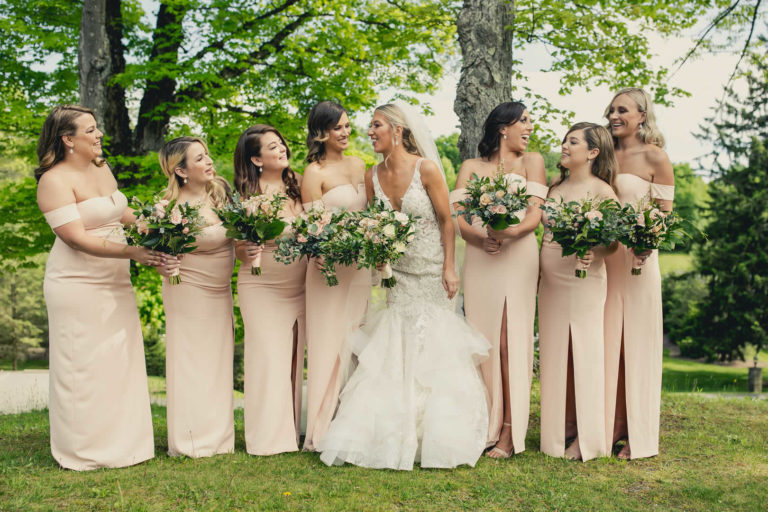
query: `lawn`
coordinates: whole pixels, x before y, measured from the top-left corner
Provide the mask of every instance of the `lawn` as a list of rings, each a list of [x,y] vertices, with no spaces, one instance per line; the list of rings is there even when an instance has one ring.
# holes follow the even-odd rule
[[[733,367],[710,364],[665,356],[663,363],[662,386],[664,391],[675,392],[747,392],[748,369],[744,367]],[[768,367],[763,372],[764,381],[768,379]],[[764,351],[760,353],[760,359],[764,359],[765,353]],[[768,383],[764,383],[763,389],[768,390]]]
[[[680,272],[680,273],[689,271],[693,269],[693,258],[691,254],[685,253],[659,253],[659,265],[662,276],[672,273]]]
[[[59,469],[49,453],[47,412],[0,416],[0,510],[120,510],[143,511],[189,510],[534,510],[764,510],[768,497],[768,400],[711,399],[699,394],[663,393],[660,456],[627,463],[613,458],[580,463],[546,457],[538,451],[539,424],[538,396],[534,396],[527,451],[508,460],[481,459],[476,468],[404,472],[368,470],[350,466],[326,468],[316,454],[298,453],[256,458],[244,452],[242,411],[236,411],[236,453],[198,460],[167,457],[165,408],[153,406],[157,458],[131,468],[80,473]]]

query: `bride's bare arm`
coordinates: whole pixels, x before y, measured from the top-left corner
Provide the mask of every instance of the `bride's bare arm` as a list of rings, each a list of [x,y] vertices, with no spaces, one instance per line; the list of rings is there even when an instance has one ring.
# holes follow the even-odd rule
[[[449,298],[453,298],[459,290],[459,279],[455,269],[455,231],[449,204],[449,191],[444,178],[437,165],[429,160],[423,160],[421,167],[421,176],[422,182],[432,203],[439,224],[442,240],[444,254],[443,273],[443,284]]]

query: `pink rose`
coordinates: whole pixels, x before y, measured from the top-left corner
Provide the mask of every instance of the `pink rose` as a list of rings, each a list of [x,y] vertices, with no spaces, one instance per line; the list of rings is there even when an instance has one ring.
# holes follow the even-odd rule
[[[184,227],[182,230],[183,235],[184,234],[188,234],[189,233],[189,229],[188,227]]]
[[[159,203],[154,204],[155,216],[159,219],[164,219],[166,215],[164,205],[162,205],[160,201]]]
[[[585,217],[589,220],[594,220],[598,221],[603,219],[603,215],[600,211],[592,210],[585,214]]]
[[[490,205],[493,201],[490,195],[483,193],[480,198],[480,201],[479,201],[481,205]]]
[[[148,222],[142,217],[141,217],[137,220],[136,224],[137,230],[139,234],[148,234],[149,231],[148,226]]]
[[[306,243],[308,240],[304,235],[300,234],[298,234],[297,237],[298,242],[301,243]]]
[[[651,210],[649,214],[650,219],[656,220],[662,216],[662,214],[660,210],[656,208],[655,208]]]
[[[500,199],[504,197],[505,193],[503,190],[497,190],[495,194],[496,198]]]
[[[502,215],[507,213],[508,209],[503,205],[495,205],[490,207],[490,211],[494,214],[498,214]]]
[[[161,199],[158,204],[162,205],[163,208],[169,204],[169,200],[165,199]]]
[[[172,224],[177,225],[181,223],[182,219],[182,215],[178,207],[175,206],[171,211],[169,219]]]
[[[182,220],[182,224],[184,225],[188,224],[189,220],[188,218],[183,218]]]

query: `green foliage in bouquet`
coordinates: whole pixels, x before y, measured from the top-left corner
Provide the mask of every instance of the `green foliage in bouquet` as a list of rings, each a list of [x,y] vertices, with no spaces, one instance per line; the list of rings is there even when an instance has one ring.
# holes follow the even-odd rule
[[[587,198],[581,201],[571,201],[557,200],[550,198],[541,207],[546,217],[545,227],[552,235],[552,240],[561,245],[563,257],[575,254],[582,259],[590,249],[599,245],[608,246],[619,238],[623,231],[627,229],[620,214],[620,206],[614,199],[599,200],[592,198]],[[580,278],[586,278],[586,269],[576,268],[575,275]]]
[[[466,190],[467,196],[458,203],[463,207],[463,215],[466,221],[471,224],[474,216],[481,219],[484,226],[489,225],[495,230],[500,231],[510,226],[518,224],[521,220],[514,214],[527,208],[530,196],[526,192],[526,187],[521,187],[511,191],[503,173],[497,173],[493,178],[483,177],[473,174],[471,179],[466,183]]]

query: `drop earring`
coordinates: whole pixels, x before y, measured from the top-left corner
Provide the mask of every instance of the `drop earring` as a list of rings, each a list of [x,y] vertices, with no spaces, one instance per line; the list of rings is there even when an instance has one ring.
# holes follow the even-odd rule
[[[69,151],[69,153],[72,154],[74,153],[73,147],[72,149],[70,146]]]
[[[507,135],[505,134],[503,134],[503,139],[506,140],[507,140]]]
[[[395,141],[394,143],[396,147],[398,144],[398,139],[396,135],[395,137]]]
[[[260,175],[262,172],[262,167],[257,166],[256,169],[257,173]]]
[[[187,184],[188,183],[188,179],[185,177],[183,180],[183,184]]]

